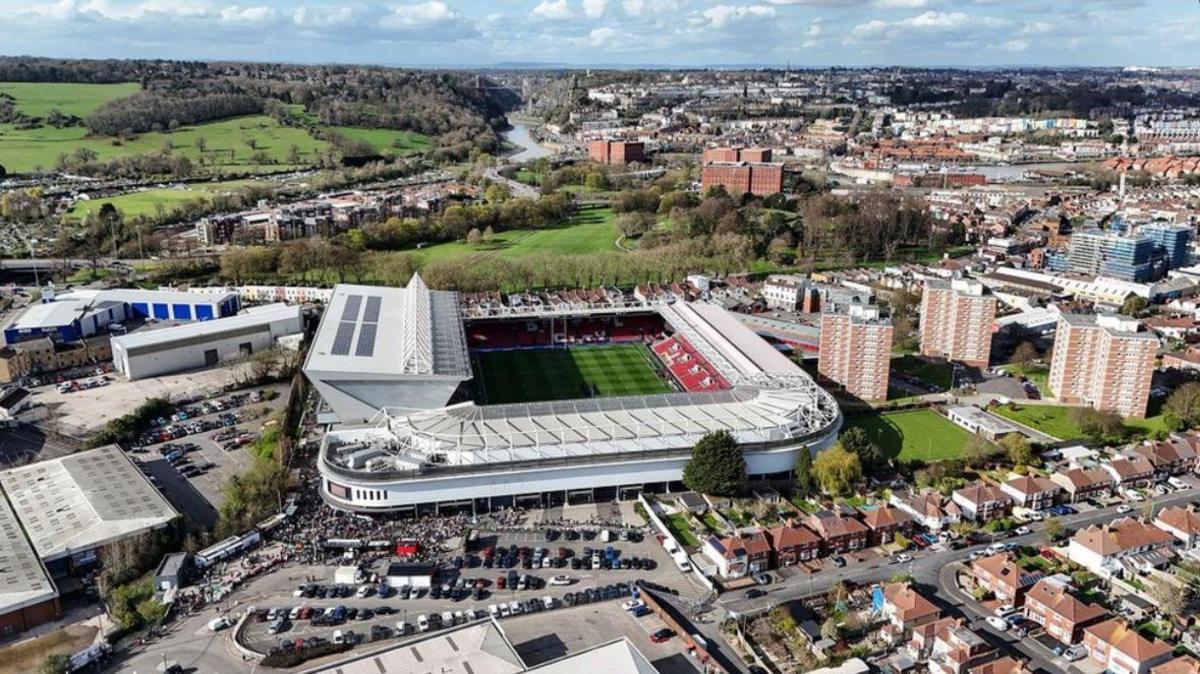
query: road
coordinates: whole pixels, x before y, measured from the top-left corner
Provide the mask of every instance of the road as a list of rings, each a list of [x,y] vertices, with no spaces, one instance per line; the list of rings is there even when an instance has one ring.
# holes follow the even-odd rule
[[[510,190],[511,196],[519,198],[528,198],[535,199],[539,197],[541,193],[538,188],[507,178],[502,175],[494,168],[489,168],[484,171],[483,177],[489,180],[508,186]]]

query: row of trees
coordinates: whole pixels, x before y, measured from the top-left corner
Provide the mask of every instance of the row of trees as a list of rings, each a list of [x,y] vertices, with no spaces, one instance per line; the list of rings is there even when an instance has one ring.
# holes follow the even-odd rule
[[[143,91],[102,104],[91,112],[84,120],[90,133],[97,135],[111,135],[141,133],[151,131],[173,130],[179,126],[262,112],[264,103],[261,98],[250,95],[234,93],[213,93],[193,95],[155,91]]]

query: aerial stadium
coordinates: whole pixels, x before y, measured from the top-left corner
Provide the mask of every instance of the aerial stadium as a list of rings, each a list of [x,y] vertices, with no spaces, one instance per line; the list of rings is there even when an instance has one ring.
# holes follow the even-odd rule
[[[741,444],[751,478],[782,479],[789,475],[799,451],[819,451],[833,442],[843,420],[834,399],[794,363],[719,306],[699,303],[626,304],[620,299],[491,308],[473,305],[466,314],[456,293],[429,290],[417,275],[405,289],[339,284],[333,292],[303,369],[339,421],[323,438],[318,464],[323,498],[335,508],[360,512],[469,510],[478,513],[504,507],[528,507],[633,499],[639,492],[681,490],[681,474],[696,441],[710,432],[727,429]]]

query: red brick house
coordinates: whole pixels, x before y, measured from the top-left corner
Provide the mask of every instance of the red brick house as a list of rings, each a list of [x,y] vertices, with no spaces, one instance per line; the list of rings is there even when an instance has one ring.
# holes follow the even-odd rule
[[[1019,607],[1024,600],[1026,592],[1044,577],[1040,571],[1027,571],[1021,568],[1008,552],[977,559],[970,566],[977,584],[993,594],[999,600]]]
[[[1085,603],[1072,595],[1065,584],[1046,579],[1042,579],[1025,594],[1024,612],[1029,619],[1043,626],[1045,633],[1063,643],[1069,645],[1078,643],[1082,638],[1084,628],[1108,618],[1108,612],[1100,606]]]
[[[804,525],[790,521],[778,527],[768,529],[766,533],[771,545],[775,565],[779,567],[793,565],[801,561],[808,561],[820,557],[822,538]]]
[[[805,524],[822,538],[823,543],[822,548],[825,554],[840,553],[865,549],[868,545],[870,532],[864,524],[854,517],[828,510],[823,510],[808,517]]]
[[[771,556],[771,545],[765,533],[760,530],[739,531],[733,536],[721,539],[714,536],[707,538],[702,550],[717,566],[722,576],[726,578],[739,578],[748,574],[761,572],[770,568]]]
[[[1014,501],[1015,505],[1032,510],[1042,510],[1054,505],[1058,495],[1062,493],[1062,487],[1047,478],[1031,476],[1023,476],[1008,480],[1001,485],[1001,489]]]
[[[910,537],[915,526],[913,518],[902,510],[891,506],[880,506],[862,513],[863,522],[870,532],[870,544],[875,545],[890,543],[898,532]]]
[[[1112,476],[1105,470],[1101,468],[1092,468],[1088,469],[1074,468],[1064,471],[1055,472],[1048,478],[1063,488],[1069,502],[1074,503],[1110,493],[1115,484]]]
[[[1084,628],[1083,644],[1092,660],[1115,674],[1147,674],[1151,669],[1172,659],[1173,649],[1169,644],[1163,641],[1152,641],[1145,638],[1123,621],[1115,618]]]

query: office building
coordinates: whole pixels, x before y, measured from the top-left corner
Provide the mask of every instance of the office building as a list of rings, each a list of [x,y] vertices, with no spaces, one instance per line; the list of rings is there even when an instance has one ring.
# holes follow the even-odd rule
[[[747,193],[759,196],[768,196],[782,191],[783,163],[712,162],[703,164],[701,175],[701,187],[703,193],[716,186],[722,186],[731,197],[738,198]]]
[[[1123,316],[1063,314],[1058,323],[1049,377],[1049,387],[1061,402],[1072,404],[1088,404],[1098,410],[1115,412],[1123,416],[1140,418],[1145,416],[1158,342],[1152,333],[1142,330],[1141,322]]]
[[[1069,248],[1067,266],[1069,271],[1082,274],[1105,276],[1132,282],[1146,282],[1160,277],[1166,269],[1156,242],[1144,234],[1126,236],[1099,230],[1084,230],[1072,235]]]
[[[887,400],[889,369],[893,330],[890,320],[881,316],[878,306],[858,304],[846,305],[835,305],[822,314],[818,368],[821,375],[840,385],[847,393],[864,400]]]
[[[644,143],[632,141],[606,140],[596,140],[588,144],[588,158],[599,163],[614,165],[645,161],[645,152]]]
[[[1192,225],[1163,223],[1152,223],[1142,227],[1141,234],[1154,243],[1165,264],[1166,269],[1174,269],[1187,266],[1191,261],[1194,232]]]
[[[950,281],[932,280],[926,281],[921,306],[920,343],[922,355],[954,361],[976,367],[987,367],[990,357],[990,352],[997,301],[978,280],[954,279]]]

